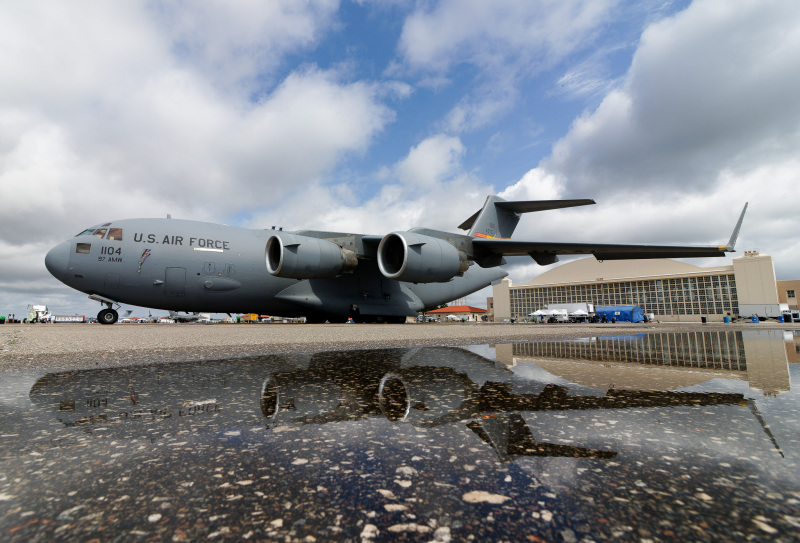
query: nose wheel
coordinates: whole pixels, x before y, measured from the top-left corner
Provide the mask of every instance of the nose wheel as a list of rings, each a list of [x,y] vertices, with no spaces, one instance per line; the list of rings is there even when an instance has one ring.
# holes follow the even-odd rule
[[[97,316],[97,321],[102,324],[113,324],[117,322],[119,317],[118,312],[112,307],[116,306],[118,309],[120,305],[117,301],[95,294],[89,296],[90,299],[97,301],[106,306],[106,308],[100,311]],[[128,314],[130,314],[129,310]]]
[[[118,318],[118,313],[114,309],[109,308],[101,310],[98,314],[97,317],[98,322],[102,324],[113,324],[117,322]]]

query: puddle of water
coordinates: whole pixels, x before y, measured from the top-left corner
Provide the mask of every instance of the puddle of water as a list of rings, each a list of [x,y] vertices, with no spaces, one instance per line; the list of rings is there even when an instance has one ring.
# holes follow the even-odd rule
[[[14,539],[117,537],[186,540],[224,538],[351,540],[394,537],[493,540],[672,539],[767,537],[793,541],[800,525],[800,403],[791,382],[798,377],[798,337],[791,333],[746,331],[634,335],[457,348],[441,347],[321,353],[196,363],[166,364],[15,377],[0,384],[0,527]]]

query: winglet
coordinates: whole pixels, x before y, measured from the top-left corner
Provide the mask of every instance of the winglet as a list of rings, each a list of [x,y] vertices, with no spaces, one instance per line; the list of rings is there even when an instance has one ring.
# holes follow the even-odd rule
[[[739,218],[733,231],[729,241],[726,247],[724,248],[726,252],[733,252],[737,239],[743,220],[746,211],[749,203],[745,203]]]

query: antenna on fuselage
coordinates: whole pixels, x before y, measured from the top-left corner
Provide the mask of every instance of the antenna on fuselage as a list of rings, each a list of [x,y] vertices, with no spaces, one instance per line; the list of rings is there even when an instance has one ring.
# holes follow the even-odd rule
[[[172,218],[171,214],[167,214],[167,219],[171,219]]]

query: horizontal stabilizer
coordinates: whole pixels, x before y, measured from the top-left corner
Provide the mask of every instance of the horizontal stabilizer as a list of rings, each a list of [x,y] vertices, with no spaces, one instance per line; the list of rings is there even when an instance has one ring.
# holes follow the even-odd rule
[[[572,199],[570,200],[552,200],[530,201],[501,201],[495,202],[495,206],[517,213],[524,213],[558,209],[588,205],[593,205],[597,202],[591,199]]]
[[[487,238],[509,238],[513,232],[519,219],[517,214],[595,204],[595,200],[587,199],[558,200],[516,201],[507,201],[493,194],[487,198],[483,208],[475,213],[458,227],[463,230],[470,230],[469,235]]]
[[[593,199],[554,200],[526,201],[506,201],[497,199],[493,201],[494,206],[515,213],[524,213],[557,209],[587,205],[592,205],[596,203]],[[459,229],[468,230],[472,227],[478,217],[485,207],[476,212],[468,219],[458,226]]]

